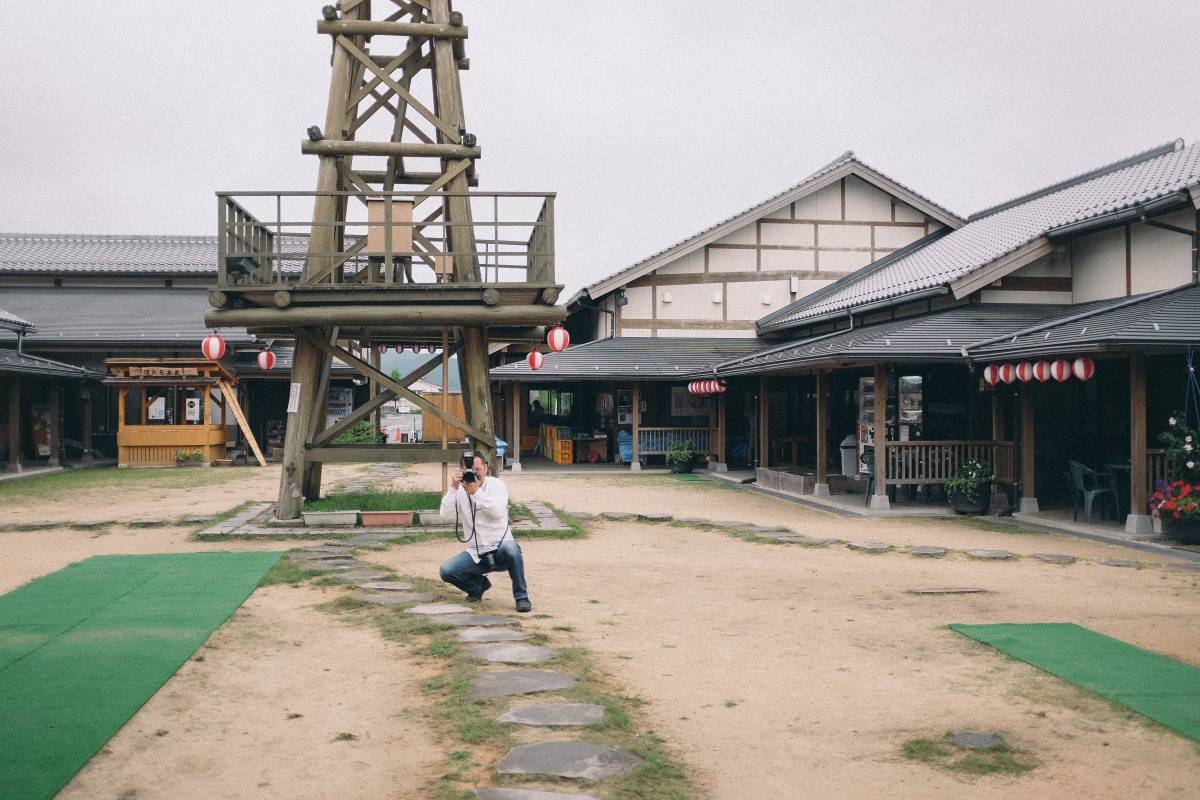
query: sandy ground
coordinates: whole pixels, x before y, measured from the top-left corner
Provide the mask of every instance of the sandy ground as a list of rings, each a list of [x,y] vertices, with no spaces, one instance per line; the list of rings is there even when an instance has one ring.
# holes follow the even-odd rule
[[[1070,621],[1200,667],[1200,575],[1161,570],[1159,557],[1064,536],[984,532],[951,522],[847,520],[753,493],[661,476],[522,475],[506,478],[515,500],[537,499],[579,511],[631,510],[788,525],[804,534],[914,544],[1072,554],[1081,562],[1063,567],[1034,561],[985,562],[954,554],[938,559],[745,542],[719,532],[626,522],[595,522],[586,541],[530,540],[523,543],[535,615],[524,627],[544,630],[560,643],[588,647],[620,691],[646,699],[645,718],[685,764],[703,798],[1028,798],[1193,798],[1200,783],[1200,746],[951,632],[947,623]],[[437,779],[447,750],[421,722],[420,666],[379,636],[312,609],[329,594],[284,586],[260,590],[157,695],[64,790],[61,797],[422,797]],[[279,549],[277,542],[190,543],[187,528],[131,529],[118,526],[103,535],[67,530],[0,534],[0,590],[4,591],[91,554],[216,549]],[[900,757],[902,742],[951,730],[999,732],[1037,768],[1018,777],[961,778]],[[276,478],[263,473],[198,497],[194,489],[165,490],[151,502],[156,517],[211,511],[273,496]],[[149,516],[135,498],[108,494],[18,510],[27,520]],[[365,556],[407,574],[431,575],[455,547],[438,540]],[[986,595],[921,596],[909,590],[945,586],[984,587]],[[496,579],[485,605],[494,611],[513,608],[506,581]],[[436,489],[435,472],[421,467],[396,483]],[[1098,565],[1104,556],[1140,560],[1141,570]],[[5,520],[20,518],[12,506],[0,509]]]

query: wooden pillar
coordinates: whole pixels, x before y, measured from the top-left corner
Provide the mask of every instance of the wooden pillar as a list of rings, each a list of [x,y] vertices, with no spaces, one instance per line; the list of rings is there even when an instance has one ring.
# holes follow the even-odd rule
[[[62,427],[60,395],[60,385],[56,382],[52,382],[49,388],[49,440],[50,454],[48,464],[52,467],[61,466],[60,452],[62,445]]]
[[[640,409],[640,389],[639,382],[633,382],[631,415],[632,413],[632,459],[630,467],[631,471],[637,472],[641,470],[639,447]]]
[[[449,351],[448,328],[443,328],[442,338],[441,397],[441,407],[444,411],[449,409],[448,402],[448,369]],[[443,462],[441,470],[441,489],[443,496],[449,491],[449,466],[448,462]],[[441,445],[443,450],[448,449],[448,435],[449,425],[441,419]]]
[[[304,441],[306,445],[327,427],[332,364],[332,357],[323,351],[319,351],[317,356],[319,368],[316,384],[311,388],[316,397],[311,415],[307,428],[307,435]],[[321,462],[309,459],[306,454],[303,471],[302,492],[304,497],[314,500],[320,498],[323,466]],[[320,335],[328,341],[336,343],[337,331],[335,327],[332,333],[328,330],[321,330]]]
[[[1031,380],[1020,384],[1021,432],[1020,436],[1021,454],[1020,490],[1018,504],[1018,510],[1022,513],[1038,513],[1040,509],[1036,494],[1035,471],[1035,423],[1033,397],[1034,385]]]
[[[83,449],[81,457],[81,463],[90,463],[93,461],[92,452],[92,422],[93,407],[90,387],[84,386],[81,393],[84,409],[83,440]]]
[[[8,471],[18,473],[22,471],[22,467],[20,455],[20,382],[14,377],[9,385],[8,400],[8,423],[9,457]]]
[[[758,465],[764,468],[769,468],[769,422],[767,378],[760,375],[759,384],[758,425],[759,440],[758,445]]]
[[[509,446],[513,461],[512,471],[517,474],[523,470],[520,462],[521,446],[521,418],[524,405],[522,401],[522,385],[518,382],[513,380],[511,394],[511,414],[512,422],[511,439]]]
[[[1006,388],[998,383],[993,395],[992,418],[992,442],[997,443],[1005,441],[1005,434]],[[1000,485],[998,481],[998,473],[993,463],[993,471],[994,479],[992,487],[993,498],[1000,493]]]
[[[483,328],[461,328],[463,347],[457,356],[461,363],[460,374],[463,380],[462,392],[466,421],[494,439],[494,425],[491,404],[487,329]],[[495,452],[494,444],[484,441],[474,441],[474,448],[485,454],[488,463],[494,463]]]
[[[724,393],[717,393],[717,462],[719,465],[718,470],[723,471],[727,471],[726,435],[726,422],[727,408],[728,404]]]
[[[294,519],[299,517],[303,502],[303,488],[305,457],[305,439],[310,426],[317,400],[316,385],[318,381],[321,367],[320,350],[302,338],[297,337],[294,348],[288,411],[288,419],[282,461],[280,492],[275,515],[280,519]]]
[[[870,505],[872,509],[889,510],[890,506],[885,484],[887,459],[886,444],[886,413],[887,391],[885,365],[877,362],[874,366],[874,377],[873,444],[875,460],[875,480],[874,493]]]
[[[818,370],[815,376],[816,380],[815,394],[816,398],[816,477],[814,491],[815,496],[829,496],[830,492],[827,475],[828,447],[828,407],[826,374],[822,371]]]
[[[1130,513],[1126,520],[1125,529],[1127,533],[1147,536],[1153,534],[1152,519],[1148,513],[1147,461],[1146,382],[1144,356],[1138,352],[1130,355],[1130,428],[1131,434]]]

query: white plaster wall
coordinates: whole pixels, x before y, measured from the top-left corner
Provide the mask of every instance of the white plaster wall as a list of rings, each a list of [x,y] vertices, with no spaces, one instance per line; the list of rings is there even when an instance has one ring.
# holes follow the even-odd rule
[[[638,287],[625,289],[628,302],[621,310],[622,317],[648,319],[652,317],[652,291],[650,287]]]
[[[649,338],[652,334],[650,329],[630,328],[622,328],[621,337],[630,337],[634,338],[639,337]]]
[[[763,272],[784,270],[793,271],[815,271],[815,253],[811,250],[763,250],[761,254],[761,268]]]
[[[866,265],[872,261],[871,252],[833,251],[821,251],[819,256],[818,263],[819,270],[823,272],[852,272]]]
[[[1137,224],[1131,227],[1131,287],[1133,295],[1175,287],[1188,283],[1191,279],[1191,242],[1188,236],[1142,224]],[[1195,216],[1193,211],[1184,211],[1158,218],[1163,222],[1192,230],[1195,226]]]
[[[834,281],[828,280],[802,280],[797,281],[798,287],[798,292],[791,297],[793,302],[829,285]]]
[[[704,254],[702,248],[680,257],[656,269],[653,274],[679,274],[702,273],[704,269]]]
[[[711,302],[714,294],[719,298],[722,293],[722,284],[688,284],[688,285],[657,286],[658,308],[657,315],[658,319],[688,319],[710,321],[720,321],[724,313],[722,303]],[[666,293],[670,294],[671,302],[665,302]]]
[[[761,227],[761,241],[762,245],[783,246],[814,246],[814,225],[803,223],[772,223],[764,222]]]
[[[791,204],[789,203],[776,211],[766,215],[765,219],[791,219]]]
[[[980,292],[980,302],[985,303],[1024,304],[1072,304],[1072,292],[1024,291],[985,289]]]
[[[928,232],[931,234],[942,229],[946,227],[946,226],[939,222],[935,220],[931,220],[927,222]]]
[[[883,222],[891,220],[891,196],[856,176],[851,175],[845,178],[846,192],[846,220],[875,221]]]
[[[821,220],[834,220],[841,219],[841,192],[840,183],[836,182],[820,190],[795,201],[796,219]]]
[[[864,225],[819,225],[817,242],[820,248],[833,247],[858,247],[869,248],[871,244],[871,227]]]
[[[1123,227],[1080,237],[1073,242],[1072,299],[1076,303],[1125,296],[1125,245]]]
[[[897,202],[895,209],[895,221],[900,222],[925,222],[925,217],[924,213],[905,203]]]
[[[709,248],[708,253],[709,272],[728,272],[755,271],[757,267],[757,252],[753,249],[735,249]]]
[[[756,223],[753,221],[717,240],[716,244],[723,244],[746,245],[754,246],[757,242],[756,235]]]
[[[1012,275],[1024,277],[1071,277],[1071,267],[1069,255],[1065,252],[1061,253],[1055,252],[1047,255],[1015,271]]]
[[[752,328],[739,330],[689,329],[659,329],[659,338],[711,338],[715,339],[738,338],[756,338],[756,331]]]
[[[789,304],[792,300],[787,280],[766,280],[740,283],[731,283],[727,285],[727,300],[726,319],[731,320],[756,320]],[[764,294],[770,297],[770,303],[765,305],[762,301]]]
[[[911,227],[876,226],[875,231],[875,247],[879,249],[899,249],[923,237],[925,233],[923,228]]]

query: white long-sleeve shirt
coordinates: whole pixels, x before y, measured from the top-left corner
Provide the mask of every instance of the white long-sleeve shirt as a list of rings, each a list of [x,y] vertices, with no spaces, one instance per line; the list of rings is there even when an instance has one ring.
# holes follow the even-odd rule
[[[508,510],[509,494],[503,480],[488,476],[474,495],[469,494],[461,484],[457,489],[451,488],[442,499],[439,512],[442,517],[453,518],[457,509],[458,516],[467,544],[466,551],[477,564],[480,560],[478,554],[492,551],[499,546],[509,528]]]

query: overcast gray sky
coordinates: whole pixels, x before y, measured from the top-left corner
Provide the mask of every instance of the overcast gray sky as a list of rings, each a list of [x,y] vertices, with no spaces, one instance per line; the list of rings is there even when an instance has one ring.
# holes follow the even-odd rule
[[[894,2],[659,1],[456,0],[470,28],[471,71],[462,74],[467,121],[483,149],[481,190],[556,191],[558,275],[572,290],[630,264],[792,185],[845,150],[961,215],[1172,139],[1200,137],[1200,85],[1193,66],[1200,5],[1192,2]],[[271,0],[164,3],[129,0],[123,3],[40,2],[7,6],[0,60],[0,102],[5,140],[0,147],[0,230],[11,232],[214,233],[217,190],[313,190],[316,158],[298,152],[305,127],[324,122],[330,43],[314,31],[322,3]]]

